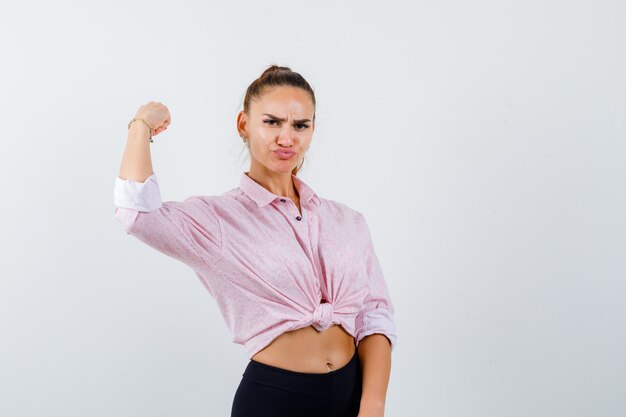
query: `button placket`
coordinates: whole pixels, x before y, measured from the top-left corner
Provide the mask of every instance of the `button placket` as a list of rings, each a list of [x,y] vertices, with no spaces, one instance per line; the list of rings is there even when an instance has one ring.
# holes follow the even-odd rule
[[[299,213],[299,212],[294,202],[290,199],[289,198],[289,202],[291,202],[291,206],[295,209],[295,211]],[[298,221],[301,221],[303,217],[299,214],[294,218]],[[285,203],[287,202],[287,199],[281,197],[280,200],[280,202]]]
[[[319,227],[317,214],[316,214],[315,210],[307,211],[307,219],[308,233],[313,262],[313,266],[317,280],[317,287],[322,299],[327,300],[330,298],[326,291],[326,285],[320,262],[318,247],[319,242],[318,227]]]

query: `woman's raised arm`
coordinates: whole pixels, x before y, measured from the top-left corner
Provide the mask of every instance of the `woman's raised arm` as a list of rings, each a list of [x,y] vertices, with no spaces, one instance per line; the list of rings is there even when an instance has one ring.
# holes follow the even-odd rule
[[[122,179],[129,179],[140,182],[144,182],[147,177],[153,172],[150,149],[150,128],[153,129],[152,136],[156,136],[167,128],[171,122],[171,116],[167,107],[161,103],[152,101],[141,106],[138,110],[135,116],[136,121],[130,124],[127,143],[122,160],[119,175]]]
[[[114,216],[122,225],[125,231],[153,248],[194,268],[213,264],[221,257],[223,241],[223,233],[220,221],[209,198],[202,196],[191,196],[182,201],[162,201],[158,181],[152,167],[150,151],[149,128],[141,121],[135,121],[130,125],[128,140],[119,174],[115,179],[114,194]],[[150,102],[139,109],[135,118],[143,118],[151,127],[158,126],[153,132],[153,136],[165,130],[170,122],[169,110],[160,103]]]

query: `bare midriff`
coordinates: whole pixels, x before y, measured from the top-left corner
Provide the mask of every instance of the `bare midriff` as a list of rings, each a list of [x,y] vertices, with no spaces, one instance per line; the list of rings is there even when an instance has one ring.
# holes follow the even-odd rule
[[[281,334],[263,349],[255,354],[251,359],[257,362],[297,372],[310,373],[326,373],[343,367],[352,359],[356,350],[355,338],[345,331],[342,326],[336,324],[319,333],[313,326],[309,326]]]

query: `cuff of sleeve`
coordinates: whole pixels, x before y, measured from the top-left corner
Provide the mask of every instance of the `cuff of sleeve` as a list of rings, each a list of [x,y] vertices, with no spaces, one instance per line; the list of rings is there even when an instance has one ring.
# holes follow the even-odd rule
[[[144,182],[140,182],[128,179],[123,179],[117,175],[115,180],[114,195],[114,205],[118,207],[126,208],[144,212],[154,211],[160,208],[162,203],[158,181],[154,171]]]
[[[385,335],[390,340],[392,352],[397,344],[397,338],[395,321],[392,312],[384,308],[378,308],[357,316],[356,327],[356,336],[357,348],[359,343],[364,337],[377,333]]]

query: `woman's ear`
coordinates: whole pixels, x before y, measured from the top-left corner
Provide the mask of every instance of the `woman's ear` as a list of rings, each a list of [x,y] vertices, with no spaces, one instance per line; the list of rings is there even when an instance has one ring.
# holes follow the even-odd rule
[[[246,127],[247,123],[247,115],[244,111],[240,111],[237,116],[236,125],[237,130],[240,136],[245,137],[247,137]]]

